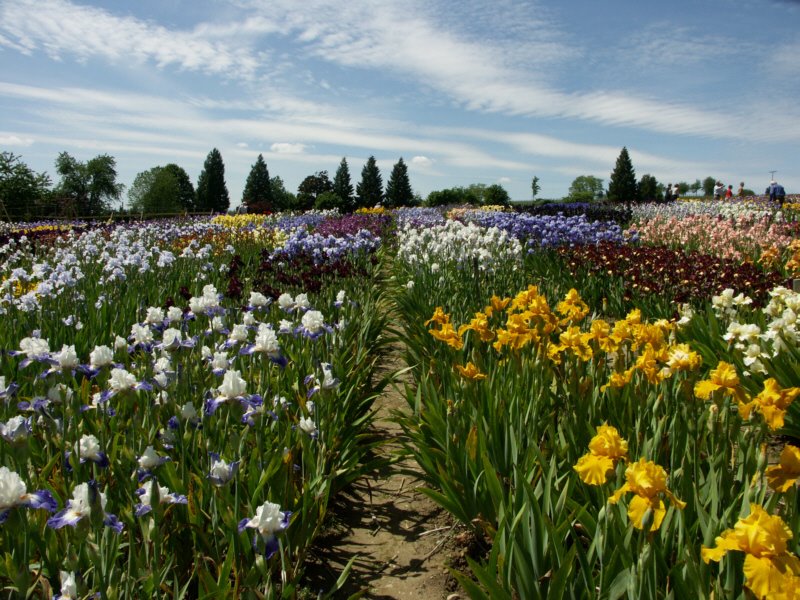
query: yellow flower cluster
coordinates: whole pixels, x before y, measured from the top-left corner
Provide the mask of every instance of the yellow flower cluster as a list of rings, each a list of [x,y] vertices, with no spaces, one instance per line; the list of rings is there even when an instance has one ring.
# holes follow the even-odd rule
[[[212,223],[222,225],[228,228],[234,229],[238,229],[251,226],[258,226],[263,225],[266,217],[262,214],[239,214],[235,215],[219,215],[214,217],[211,221]]]
[[[30,292],[35,292],[38,287],[39,282],[31,281],[28,282],[17,280],[13,282],[12,294],[16,299]],[[7,277],[4,276],[1,283],[6,281]]]
[[[774,490],[783,493],[787,492],[800,478],[800,448],[786,444],[782,451],[778,465],[768,467],[765,472],[768,483]]]
[[[583,361],[589,361],[598,355],[631,356],[632,365],[626,369],[621,360],[608,382],[601,389],[625,387],[637,371],[643,374],[650,383],[657,383],[677,372],[697,369],[703,360],[686,344],[676,344],[669,341],[675,324],[663,319],[652,323],[644,322],[640,311],[636,309],[612,325],[603,319],[593,319],[585,330],[580,326],[589,313],[589,308],[575,289],[571,289],[553,312],[546,298],[534,284],[513,297],[501,298],[494,296],[484,310],[476,313],[468,323],[456,328],[440,306],[427,324],[434,322],[437,326],[430,331],[431,335],[457,350],[463,347],[463,335],[472,330],[481,342],[490,343],[497,352],[510,351],[515,352],[534,345],[555,364],[560,364],[564,355],[574,356]]]
[[[796,239],[791,242],[788,247],[788,252],[791,254],[785,266],[787,273],[792,277],[800,277],[800,239]]]
[[[770,378],[765,381],[763,390],[753,398],[748,395],[742,386],[737,372],[734,366],[721,360],[715,369],[710,372],[708,379],[697,382],[694,388],[695,397],[705,400],[713,400],[715,394],[733,397],[737,403],[741,417],[745,420],[749,418],[753,410],[760,412],[769,428],[774,431],[783,427],[785,414],[789,406],[800,393],[800,388],[796,387],[788,388],[782,388],[774,378]]]
[[[379,215],[386,214],[387,210],[383,207],[364,207],[360,208],[355,211],[356,214],[375,214]]]
[[[740,551],[745,553],[744,572],[747,587],[759,598],[797,598],[800,590],[800,558],[788,551],[786,542],[792,538],[791,528],[779,517],[770,515],[759,505],[751,504],[749,516],[738,521],[733,528],[725,531],[717,537],[713,548],[702,548],[701,555],[704,562],[714,561],[719,562],[728,551]]]

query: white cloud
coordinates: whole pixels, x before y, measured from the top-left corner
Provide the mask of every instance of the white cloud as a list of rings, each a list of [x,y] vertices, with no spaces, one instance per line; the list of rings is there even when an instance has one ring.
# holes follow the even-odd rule
[[[512,182],[511,178],[503,176],[505,177],[499,177],[498,182],[500,184],[507,184]]]
[[[417,167],[429,167],[433,164],[433,160],[425,156],[414,156],[409,163]]]
[[[34,139],[29,137],[21,137],[17,135],[0,133],[0,146],[21,147],[29,147],[34,143]]]
[[[270,150],[275,153],[282,154],[299,154],[304,153],[307,146],[301,143],[289,143],[281,142],[279,143],[274,143],[270,146]]]
[[[185,70],[249,79],[253,77],[259,65],[259,56],[244,46],[236,47],[220,41],[209,41],[202,34],[173,30],[131,17],[119,17],[99,8],[74,4],[65,0],[19,0],[14,2],[4,2],[0,8],[0,43],[28,54],[41,50],[57,61],[68,55],[82,62],[97,57],[113,63],[132,62],[152,62],[160,69],[170,66]]]
[[[249,147],[248,143],[244,142],[238,142],[236,145],[237,147],[245,149]]]

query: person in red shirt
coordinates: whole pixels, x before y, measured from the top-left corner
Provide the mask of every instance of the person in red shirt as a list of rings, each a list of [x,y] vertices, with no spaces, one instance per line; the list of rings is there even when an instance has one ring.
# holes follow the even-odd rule
[[[725,198],[726,200],[732,198],[733,196],[732,185],[728,185],[728,186],[725,193]]]

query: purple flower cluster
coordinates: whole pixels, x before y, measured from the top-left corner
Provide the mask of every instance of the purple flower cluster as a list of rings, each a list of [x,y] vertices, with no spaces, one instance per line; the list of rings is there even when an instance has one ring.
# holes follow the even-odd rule
[[[541,247],[555,247],[580,244],[596,244],[604,241],[621,243],[625,241],[621,228],[617,223],[601,221],[591,222],[584,215],[568,216],[560,215],[536,215],[483,211],[473,211],[464,216],[466,220],[487,228],[494,227],[507,232],[526,244],[530,252]]]
[[[329,218],[318,226],[314,231],[317,235],[328,236],[342,237],[350,235],[356,235],[362,230],[368,231],[375,236],[381,236],[385,234],[392,221],[390,215],[372,214],[353,214],[335,218]]]
[[[394,215],[399,229],[407,226],[411,226],[420,228],[441,225],[446,221],[444,214],[439,208],[412,207],[410,208],[399,208],[394,211]]]
[[[274,225],[276,229],[288,232],[296,230],[306,230],[316,228],[331,217],[321,213],[310,212],[305,214],[280,216],[276,221]]]
[[[380,245],[381,241],[379,237],[363,229],[354,234],[346,234],[340,238],[332,235],[322,235],[318,233],[310,233],[304,230],[297,230],[289,238],[283,248],[276,249],[269,258],[272,260],[292,260],[295,256],[310,255],[317,266],[328,263],[335,260],[360,254],[368,254],[374,252]]]

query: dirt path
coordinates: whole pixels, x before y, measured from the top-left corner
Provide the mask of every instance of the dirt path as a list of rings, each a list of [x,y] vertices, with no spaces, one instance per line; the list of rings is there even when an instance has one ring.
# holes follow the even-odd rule
[[[453,538],[456,532],[448,515],[417,489],[423,484],[413,474],[418,468],[413,459],[389,467],[386,472],[359,480],[346,492],[337,498],[334,504],[331,530],[319,539],[314,554],[317,561],[308,570],[310,577],[309,585],[313,590],[315,580],[328,589],[351,558],[357,556],[345,587],[336,596],[343,599],[362,591],[363,597],[384,600],[409,598],[439,600],[459,598],[456,581],[448,574],[447,565],[454,550]],[[384,451],[390,453],[399,449],[394,441],[401,433],[400,427],[390,420],[392,410],[407,410],[407,403],[398,390],[390,386],[377,401],[376,429],[390,441]],[[396,349],[384,365],[388,369],[397,371],[403,364]]]

